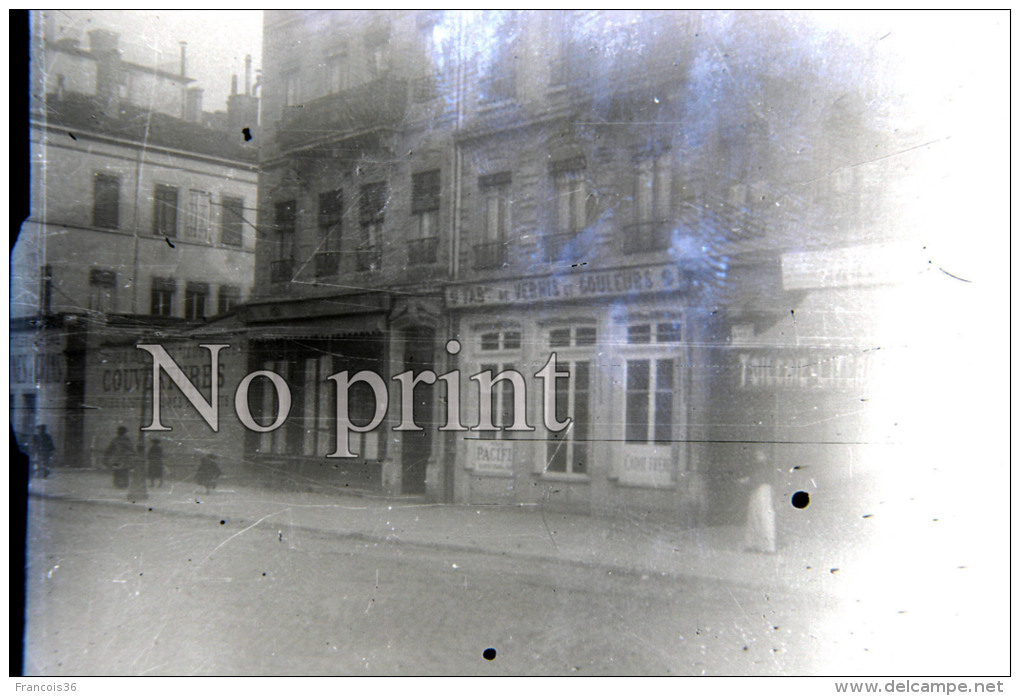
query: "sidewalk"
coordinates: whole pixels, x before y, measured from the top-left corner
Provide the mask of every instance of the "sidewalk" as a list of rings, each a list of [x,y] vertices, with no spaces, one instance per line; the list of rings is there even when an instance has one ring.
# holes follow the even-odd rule
[[[292,529],[379,544],[407,544],[449,552],[490,554],[590,567],[620,574],[690,578],[733,583],[780,591],[802,590],[838,594],[846,574],[840,575],[854,551],[846,543],[798,529],[781,537],[776,554],[760,554],[743,551],[743,528],[736,526],[706,527],[684,530],[642,519],[604,518],[543,510],[539,506],[445,505],[402,499],[385,499],[325,492],[293,492],[241,486],[225,480],[222,487],[206,495],[193,481],[167,481],[161,488],[149,489],[146,501],[129,502],[126,491],[114,489],[109,471],[57,469],[46,479],[31,480],[31,506],[43,499],[64,499],[139,509],[144,512],[223,519],[242,533],[256,527],[278,531],[284,539]]]

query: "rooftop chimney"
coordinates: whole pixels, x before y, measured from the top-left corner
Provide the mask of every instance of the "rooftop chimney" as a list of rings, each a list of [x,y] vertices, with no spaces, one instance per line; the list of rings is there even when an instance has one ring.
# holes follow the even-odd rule
[[[245,95],[251,95],[251,78],[252,60],[251,55],[246,55],[245,60]]]
[[[112,53],[118,50],[119,34],[106,30],[97,29],[88,32],[89,44],[90,50],[94,53]]]
[[[189,88],[186,93],[186,98],[185,119],[194,122],[201,122],[203,110],[202,106],[203,98],[203,90],[200,88]]]
[[[186,76],[186,50],[187,42],[181,41],[180,44],[180,76]]]

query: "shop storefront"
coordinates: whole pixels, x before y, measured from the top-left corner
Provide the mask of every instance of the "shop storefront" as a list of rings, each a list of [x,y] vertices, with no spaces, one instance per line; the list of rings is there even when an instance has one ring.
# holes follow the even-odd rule
[[[10,409],[12,430],[22,451],[31,454],[33,439],[43,426],[55,446],[50,463],[55,466],[82,466],[81,447],[83,435],[83,411],[85,343],[87,339],[87,324],[84,317],[68,315],[12,321],[10,335]]]
[[[456,501],[530,504],[595,513],[619,508],[655,510],[683,516],[698,515],[702,495],[699,472],[686,436],[691,412],[703,406],[692,366],[699,364],[704,327],[691,318],[696,286],[689,272],[673,263],[652,266],[449,287],[447,294],[448,309],[455,315],[459,342],[465,430],[456,434],[457,468]]]
[[[439,300],[424,294],[394,297],[390,292],[378,292],[319,299],[247,305],[243,310],[249,357],[248,372],[255,375],[247,396],[255,427],[248,430],[244,451],[250,475],[276,486],[320,486],[397,495],[426,495],[435,500],[447,499],[441,461],[442,441],[436,423],[439,407],[434,384],[415,384],[410,408],[417,430],[401,429],[403,385],[392,377],[404,372],[438,371],[445,363],[439,342],[446,333]],[[281,386],[269,374],[278,375],[286,385],[286,413],[281,412]],[[378,380],[357,377],[372,374]]]
[[[95,334],[87,358],[84,456],[91,467],[105,466],[104,453],[120,427],[127,428],[129,438],[139,448],[147,452],[158,438],[164,454],[168,479],[185,480],[192,476],[202,458],[208,454],[217,454],[228,481],[242,474],[239,458],[245,432],[236,415],[233,392],[246,371],[244,346],[237,340],[206,340],[193,338],[185,327],[143,327],[134,319],[127,328],[111,324]],[[178,368],[181,376],[197,390],[197,394],[187,396],[161,366],[158,394],[153,391],[154,354],[156,347],[163,349],[167,360]],[[224,346],[213,353],[205,344],[218,344]],[[206,403],[211,407],[204,415],[198,406]],[[158,419],[153,418],[158,398]],[[142,350],[139,345],[150,346],[150,350]]]

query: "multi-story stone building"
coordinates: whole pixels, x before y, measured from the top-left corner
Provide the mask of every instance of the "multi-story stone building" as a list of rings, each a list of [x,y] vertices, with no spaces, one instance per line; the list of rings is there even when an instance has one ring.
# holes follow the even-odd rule
[[[859,126],[854,93],[787,51],[797,40],[769,19],[665,12],[270,12],[265,16],[263,128],[255,294],[243,313],[251,335],[249,368],[279,373],[291,387],[291,411],[283,426],[269,429],[279,414],[278,388],[263,380],[261,431],[248,434],[247,457],[266,471],[449,501],[540,503],[585,510],[656,509],[701,516],[717,491],[747,474],[757,446],[784,471],[800,462],[794,444],[823,430],[789,432],[790,403],[807,408],[852,397],[860,374],[814,375],[823,393],[772,395],[767,409],[749,414],[740,403],[758,353],[731,349],[754,337],[778,339],[803,295],[784,284],[784,254],[872,240],[857,231],[860,189],[840,175],[863,145],[861,136],[833,139],[825,128],[836,120],[841,138]],[[348,442],[338,438],[337,398],[351,376],[366,370],[383,376],[384,395],[357,381],[350,388]],[[393,377],[407,371],[443,376],[414,384]],[[819,345],[823,362],[857,348]],[[841,102],[822,92],[847,91]],[[809,369],[798,360],[783,369]]]
[[[127,350],[144,335],[194,323],[231,311],[252,293],[255,254],[256,158],[254,146],[246,142],[241,127],[257,132],[257,98],[252,94],[249,63],[245,94],[233,92],[226,115],[203,112],[201,91],[186,74],[186,53],[182,45],[179,72],[141,65],[122,58],[117,34],[99,28],[88,32],[87,46],[72,38],[54,40],[47,12],[33,15],[32,96],[30,122],[31,215],[23,224],[12,258],[11,310],[12,324],[12,422],[23,441],[42,423],[56,439],[60,462],[73,465],[89,463],[91,448],[102,448],[122,423],[137,431],[140,394],[121,380],[128,364],[106,364],[115,345]]]

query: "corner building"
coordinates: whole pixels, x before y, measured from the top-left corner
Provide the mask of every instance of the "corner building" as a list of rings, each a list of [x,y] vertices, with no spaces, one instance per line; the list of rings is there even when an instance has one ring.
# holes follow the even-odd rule
[[[258,101],[248,80],[243,95],[234,90],[226,111],[203,111],[202,90],[188,74],[187,55],[182,46],[179,68],[132,62],[138,47],[114,32],[93,26],[89,12],[33,12],[30,114],[30,213],[11,252],[11,366],[10,401],[13,431],[26,451],[37,426],[46,426],[56,445],[55,465],[86,467],[102,464],[102,452],[121,426],[128,427],[140,448],[146,446],[140,423],[146,404],[137,373],[147,367],[134,344],[149,339],[161,343],[216,316],[228,315],[253,292],[255,255],[256,151],[241,135],[241,123],[257,134]],[[211,432],[188,426],[165,438],[174,461],[196,462],[205,447],[237,451],[238,433],[232,446]]]
[[[264,115],[268,144],[262,149],[256,299],[245,309],[251,332],[251,368],[279,371],[294,390],[292,414],[284,429],[248,435],[248,457],[261,468],[392,493],[413,493],[448,502],[536,504],[580,511],[659,511],[693,522],[704,519],[721,463],[714,450],[733,326],[771,326],[784,308],[781,257],[790,247],[784,212],[800,200],[771,181],[782,167],[774,140],[746,104],[730,109],[696,39],[708,16],[672,12],[266,12]],[[340,371],[373,370],[390,384],[388,420],[353,443],[356,459],[327,458],[335,449],[335,385],[325,378]],[[401,390],[392,377],[407,370],[459,371],[459,424],[448,420],[449,382],[417,385],[413,416],[421,431],[399,430]],[[375,399],[359,384],[351,389],[351,421],[362,426],[372,418]],[[555,354],[554,406],[547,402],[541,371]],[[267,388],[261,423],[271,422],[277,404]],[[559,432],[544,427],[548,416],[571,425]]]

